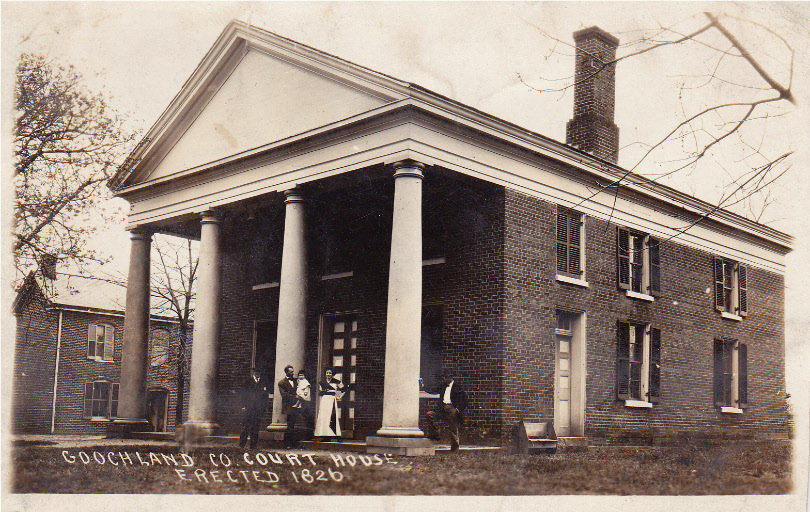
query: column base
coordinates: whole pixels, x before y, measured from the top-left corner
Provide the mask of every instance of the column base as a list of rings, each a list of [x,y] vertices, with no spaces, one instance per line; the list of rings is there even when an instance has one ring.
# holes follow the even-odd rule
[[[412,427],[381,427],[376,433],[377,436],[403,438],[424,438],[425,436],[423,431],[418,428]]]
[[[274,441],[284,441],[284,436],[287,430],[287,426],[286,423],[279,423],[277,424],[272,424],[268,425],[266,429],[268,433],[268,438]]]
[[[429,439],[422,437],[400,437],[378,436],[370,436],[366,438],[366,453],[385,454],[411,456],[418,456],[435,455],[435,450],[434,443]]]
[[[119,438],[124,439],[132,437],[131,434],[135,432],[140,432],[151,431],[152,428],[147,419],[117,419],[107,426],[107,438]]]
[[[179,440],[183,445],[198,444],[207,437],[213,435],[215,431],[219,428],[219,424],[212,422],[197,422],[187,421],[179,431],[180,438]]]

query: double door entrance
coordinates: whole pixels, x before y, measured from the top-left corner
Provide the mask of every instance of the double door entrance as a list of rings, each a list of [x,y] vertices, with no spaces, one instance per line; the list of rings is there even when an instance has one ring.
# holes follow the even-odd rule
[[[340,424],[341,436],[345,438],[353,438],[355,431],[355,420],[357,373],[358,319],[356,314],[346,315],[324,315],[321,319],[321,334],[319,355],[317,384],[323,383],[326,370],[331,369],[333,373],[333,378],[338,380],[343,384],[337,395],[338,420]],[[320,399],[316,405],[320,408]]]

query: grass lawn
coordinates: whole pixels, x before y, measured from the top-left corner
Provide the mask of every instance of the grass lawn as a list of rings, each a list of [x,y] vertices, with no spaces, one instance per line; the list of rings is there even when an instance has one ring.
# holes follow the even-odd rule
[[[44,445],[19,443],[14,446],[15,475],[12,490],[19,493],[114,493],[231,494],[500,495],[597,494],[629,495],[779,494],[791,492],[791,454],[788,442],[748,443],[738,442],[714,445],[644,448],[593,447],[588,452],[525,456],[504,452],[464,451],[417,458],[372,456],[361,454],[263,450],[244,452],[234,447],[219,446],[193,449],[184,457],[177,447],[132,444],[65,449]]]

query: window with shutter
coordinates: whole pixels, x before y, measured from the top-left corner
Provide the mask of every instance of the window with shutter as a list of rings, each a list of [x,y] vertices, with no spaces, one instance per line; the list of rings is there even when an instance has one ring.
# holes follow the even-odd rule
[[[720,411],[726,413],[741,413],[748,405],[747,345],[732,339],[714,339],[714,397],[715,405],[721,408]]]
[[[560,206],[557,215],[556,245],[557,261],[557,273],[569,277],[576,279],[583,279],[583,274],[582,255],[584,254],[582,244],[583,239],[582,234],[582,214],[566,210],[565,211]]]
[[[85,391],[83,417],[87,419],[109,419],[113,404],[117,415],[118,389],[118,385],[111,386],[110,382],[103,380],[92,381],[85,383]]]
[[[660,360],[661,338],[660,329],[654,328],[646,324],[641,324],[618,321],[617,326],[617,395],[620,400],[624,400],[627,407],[652,407],[652,404],[660,402]]]
[[[747,278],[747,267],[737,262],[718,257],[714,257],[715,308],[721,312],[723,317],[738,320],[747,315],[748,311]]]
[[[651,301],[661,293],[661,260],[660,241],[646,234],[637,232],[621,227],[617,227],[617,265],[618,285],[619,289],[627,290],[628,297],[638,298]]]

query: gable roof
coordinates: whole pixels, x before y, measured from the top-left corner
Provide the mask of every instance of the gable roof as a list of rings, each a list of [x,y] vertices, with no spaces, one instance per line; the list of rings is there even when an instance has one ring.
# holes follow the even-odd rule
[[[125,310],[126,294],[126,282],[122,282],[92,277],[60,273],[56,280],[44,279],[35,272],[30,272],[18,290],[13,305],[14,312],[18,314],[28,301],[39,295],[45,301],[49,309],[62,310],[76,310],[102,314],[123,315]],[[157,310],[153,308],[151,316],[155,320],[174,321],[171,317],[157,314]]]
[[[239,21],[232,20],[168,107],[107,185],[121,196],[138,200],[151,194],[147,189],[199,175],[209,170],[277,151],[322,133],[334,134],[351,124],[357,125],[397,113],[419,110],[473,130],[489,139],[495,138],[589,174],[608,183],[621,179],[625,189],[675,206],[697,216],[710,215],[713,220],[763,240],[780,254],[791,251],[793,239],[788,235],[664,185],[660,185],[585,152],[485,113],[414,84],[402,81]],[[244,90],[245,79],[238,80],[243,88],[236,87],[230,79],[257,69],[267,77],[267,69],[260,68],[270,60],[284,63],[295,73],[305,73],[334,92],[340,87],[352,91],[353,98],[373,98],[377,102],[359,100],[355,109],[325,113],[305,111],[298,117],[313,115],[314,119],[299,120],[283,129],[273,125],[274,117],[253,112],[266,108],[266,104],[246,103],[239,93],[250,95],[265,93],[266,102],[280,101],[265,90]],[[228,126],[219,120],[244,113],[253,122],[242,128],[237,121]],[[293,117],[306,102],[281,99],[290,103]],[[162,220],[166,213],[151,218]],[[231,128],[243,131],[233,135]],[[261,56],[273,58],[262,61]]]

